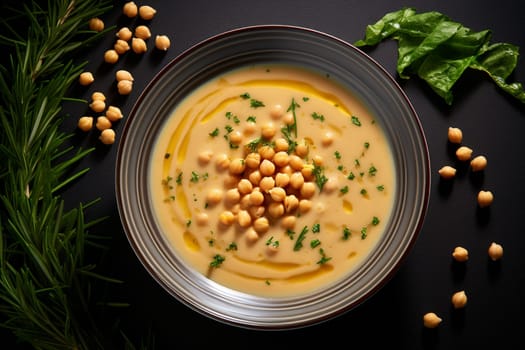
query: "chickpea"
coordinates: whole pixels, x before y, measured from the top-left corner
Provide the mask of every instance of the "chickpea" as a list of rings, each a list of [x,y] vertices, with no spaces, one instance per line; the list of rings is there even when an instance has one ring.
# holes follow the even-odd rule
[[[152,7],[147,5],[142,5],[144,6],[140,6],[138,10],[139,14],[140,17],[144,20],[151,20],[155,15],[157,11]]]
[[[289,185],[293,188],[295,189],[299,189],[303,186],[304,182],[304,178],[301,172],[294,172],[290,177],[290,181]]]
[[[229,169],[230,164],[230,160],[228,156],[225,154],[218,154],[215,161],[216,168],[220,171],[223,171],[227,169]]]
[[[126,3],[125,3],[123,7],[123,14],[130,18],[136,17],[138,12],[138,8],[134,1],[130,1]]]
[[[118,61],[119,57],[118,52],[113,49],[108,49],[110,50],[106,50],[104,54],[104,61],[111,64],[115,64]]]
[[[491,205],[494,199],[494,197],[491,191],[488,191],[480,190],[477,196],[478,205],[482,208],[483,208],[487,207]]]
[[[248,210],[252,218],[254,218],[254,219],[262,217],[264,215],[265,211],[266,210],[264,206],[250,206],[250,208]]]
[[[433,312],[428,312],[430,313],[426,313],[423,317],[423,321],[424,327],[429,328],[434,328],[438,327],[442,320],[438,315]]]
[[[104,144],[109,145],[114,143],[115,141],[115,132],[113,129],[109,128],[102,131],[99,137],[99,140]]]
[[[311,164],[305,164],[301,170],[301,172],[305,180],[309,180],[313,179],[314,175],[314,166]]]
[[[288,141],[284,138],[276,138],[274,142],[274,150],[277,152],[286,151],[287,153],[289,146]]]
[[[481,155],[479,156],[477,156],[471,160],[470,164],[472,171],[477,172],[475,171],[480,171],[485,169],[487,165],[487,158]]]
[[[274,119],[278,119],[282,117],[284,112],[284,108],[279,104],[275,104],[277,105],[272,106],[270,110],[270,116]]]
[[[307,198],[307,199],[311,198],[315,194],[316,186],[313,182],[304,182],[304,183],[300,190],[300,193],[303,198]]]
[[[209,221],[209,217],[207,213],[205,213],[201,212],[196,215],[196,221],[198,226],[203,226],[207,225]]]
[[[267,176],[262,178],[259,184],[259,186],[262,192],[267,192],[274,188],[275,184],[275,180],[271,176]]]
[[[289,163],[293,170],[297,170],[299,171],[303,168],[304,164],[304,163],[303,159],[296,155],[290,155],[289,158]]]
[[[239,188],[233,188],[228,190],[227,190],[225,194],[225,201],[229,204],[235,204],[239,202],[240,198],[240,193],[238,189]]]
[[[276,132],[276,128],[274,124],[275,123],[269,122],[262,126],[261,133],[264,138],[269,139],[273,138],[275,136]]]
[[[246,240],[249,241],[247,242],[252,244],[255,242],[259,239],[259,237],[258,233],[254,230],[250,228],[250,229],[247,230],[245,234]]]
[[[166,35],[157,35],[155,38],[155,47],[159,50],[163,51],[167,51],[171,44],[170,41],[169,37]]]
[[[275,187],[268,191],[268,192],[273,201],[278,202],[283,202],[286,196],[286,192],[283,188],[279,187]]]
[[[493,242],[489,245],[488,252],[489,257],[492,261],[496,261],[502,258],[503,256],[503,248],[500,244]]]
[[[291,194],[289,195],[287,195],[284,200],[284,207],[286,212],[289,213],[294,211],[295,210],[299,207],[299,201],[297,197],[295,195]]]
[[[251,152],[253,153],[250,153],[246,156],[245,163],[247,167],[252,169],[256,169],[259,167],[261,159],[261,157],[259,153]]]
[[[230,226],[234,222],[235,218],[235,216],[231,211],[225,210],[227,211],[223,211],[219,216],[219,223],[226,226]]]
[[[210,204],[211,205],[215,205],[219,203],[222,200],[223,196],[223,191],[220,189],[211,189],[207,194],[206,199],[206,203]]]
[[[299,212],[301,213],[305,213],[311,210],[313,205],[311,201],[307,199],[301,199],[299,202]]]
[[[127,42],[128,41],[132,38],[132,31],[127,27],[123,27],[119,29],[119,30],[116,34],[117,38],[123,40]]]
[[[83,116],[79,118],[78,123],[77,125],[79,129],[86,132],[92,129],[93,125],[93,117],[89,116]]]
[[[248,175],[248,178],[253,185],[259,185],[260,182],[262,178],[261,172],[260,174],[259,170],[256,170],[252,172]]]
[[[82,72],[79,76],[79,84],[83,86],[86,86],[92,84],[94,81],[95,80],[92,73],[90,72]]]
[[[249,196],[249,200],[251,205],[256,206],[262,205],[264,201],[264,197],[263,193],[257,190],[258,191],[253,191]]]
[[[468,250],[460,246],[459,246],[455,248],[452,254],[452,255],[455,260],[459,262],[463,262],[467,261],[469,257],[468,254]]]
[[[129,46],[128,42],[121,39],[118,39],[115,43],[113,48],[117,53],[117,54],[121,55],[125,53],[130,50],[130,46]]]
[[[232,188],[236,188],[238,184],[239,180],[239,177],[236,175],[228,174],[230,175],[225,176],[223,183],[224,183],[224,187],[229,189]]]
[[[452,295],[451,300],[452,303],[454,308],[457,309],[465,307],[467,303],[467,297],[465,292],[463,291],[458,291]]]
[[[248,122],[245,126],[245,127],[243,131],[244,135],[248,136],[253,134],[254,133],[255,133],[257,125],[256,124],[252,122]]]
[[[213,151],[209,150],[205,150],[201,152],[200,152],[198,156],[198,160],[199,164],[203,165],[207,165],[211,160],[213,156]]]
[[[109,106],[106,111],[106,116],[111,122],[115,122],[123,118],[123,115],[120,109],[121,108],[119,108],[115,106]]]
[[[120,69],[122,70],[118,70],[115,74],[115,78],[117,82],[124,80],[132,81],[133,83],[134,79],[132,75],[129,71]]]
[[[332,144],[334,140],[334,136],[332,132],[326,132],[322,137],[321,142],[323,146],[327,147],[331,145]]]
[[[117,89],[119,94],[122,95],[128,95],[131,93],[133,86],[133,82],[129,80],[122,80],[117,83]]]
[[[456,170],[454,167],[450,166],[446,165],[448,166],[444,166],[438,170],[439,175],[444,179],[450,179],[454,178],[456,174]]]
[[[449,142],[456,144],[458,144],[462,142],[462,137],[463,137],[461,129],[454,127],[449,127],[448,130],[448,138]]]
[[[327,192],[325,193],[330,193],[334,191],[339,188],[340,188],[338,179],[334,176],[329,176],[327,181],[326,182],[323,187],[323,191]]]
[[[151,32],[148,26],[144,25],[140,25],[135,28],[135,37],[145,40],[149,39],[151,36]]]
[[[98,113],[104,111],[106,106],[104,100],[96,99],[98,100],[93,100],[89,105],[89,106],[93,111]]]
[[[314,164],[317,166],[319,166],[323,165],[324,159],[323,161],[323,157],[319,155],[315,155],[312,159]]]
[[[285,166],[280,169],[280,173],[282,173],[288,175],[290,177],[294,171],[290,165],[291,164],[289,164]]]
[[[250,214],[245,210],[241,210],[237,215],[237,220],[238,224],[242,227],[247,227],[251,225],[252,220]]]
[[[143,39],[135,37],[132,39],[131,47],[133,51],[137,54],[142,54],[146,52],[147,50],[147,45],[144,39]]]
[[[274,174],[275,170],[275,164],[269,160],[268,159],[264,159],[261,163],[259,167],[259,172],[260,170],[261,175],[266,176],[270,176]]]
[[[456,150],[456,154],[457,158],[461,161],[466,161],[470,159],[473,151],[472,149],[466,146],[461,146]]]
[[[266,145],[261,147],[257,150],[263,159],[273,159],[273,158],[275,154],[275,150],[270,146]]]
[[[105,116],[100,116],[97,118],[96,127],[97,129],[101,131],[108,129],[112,127],[112,124],[110,120]]]
[[[309,151],[308,145],[304,142],[300,142],[302,143],[298,143],[295,149],[295,154],[302,158],[303,158],[307,156]]]
[[[105,26],[103,21],[99,18],[91,18],[89,21],[89,29],[94,31],[99,32],[103,31]]]
[[[261,217],[254,220],[253,225],[253,229],[258,233],[265,233],[268,231],[269,227],[269,222],[267,218],[265,217]]]
[[[241,179],[239,182],[237,187],[240,194],[247,194],[252,192],[253,188],[253,184],[247,179]]]
[[[235,174],[237,175],[242,173],[245,169],[245,164],[244,159],[240,158],[239,158],[232,160],[229,165],[229,171],[231,174]]]
[[[284,210],[284,205],[281,203],[273,202],[268,205],[268,211],[269,215],[273,218],[277,218],[281,217],[284,213],[285,209]]]
[[[232,143],[230,144],[238,145],[242,142],[243,138],[243,136],[241,132],[236,130],[236,131],[231,132],[229,135],[229,141]]]
[[[281,167],[286,166],[289,162],[289,156],[287,152],[285,151],[280,151],[276,153],[275,154],[273,158],[273,163],[279,167]]]
[[[288,174],[284,173],[277,173],[275,177],[275,185],[279,187],[285,187],[289,184],[290,178]]]
[[[295,119],[292,113],[289,112],[284,115],[282,120],[286,125],[290,125],[294,124],[295,120]]]
[[[281,220],[281,227],[285,229],[292,229],[295,227],[296,221],[297,219],[295,215],[286,215],[288,216],[284,216]]]
[[[91,98],[93,101],[98,100],[105,101],[106,99],[105,95],[101,92],[100,92],[97,91],[92,93]]]

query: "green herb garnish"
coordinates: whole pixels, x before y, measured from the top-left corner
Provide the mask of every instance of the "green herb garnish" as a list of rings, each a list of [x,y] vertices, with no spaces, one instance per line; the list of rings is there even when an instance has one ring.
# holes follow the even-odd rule
[[[507,83],[506,80],[516,68],[520,48],[514,45],[506,43],[490,43],[491,31],[486,30],[475,32],[459,23],[436,11],[418,13],[412,8],[404,8],[397,11],[388,13],[374,24],[367,26],[365,39],[356,41],[355,45],[360,47],[368,45],[373,46],[386,39],[391,38],[398,41],[398,49],[397,72],[401,78],[408,79],[412,75],[416,75],[427,82],[430,86],[449,106],[453,100],[452,88],[465,71],[469,68],[486,72],[499,88],[525,103],[525,90],[520,82]]]
[[[263,102],[255,99],[250,99],[250,107],[254,108],[258,108],[263,107],[265,106]]]
[[[320,191],[322,191],[323,187],[326,183],[328,180],[324,173],[324,168],[318,165],[314,165],[313,174],[315,178],[315,181]]]
[[[321,120],[319,121],[324,122],[325,118],[324,115],[320,114],[316,112],[313,112],[311,115],[311,117],[315,120]]]
[[[212,132],[209,133],[209,136],[214,137],[218,136],[219,134],[219,128],[215,128]]]
[[[351,116],[351,120],[352,124],[353,124],[360,127],[362,125],[358,117],[355,116]]]
[[[225,260],[226,259],[225,257],[218,254],[216,254],[213,258],[209,265],[210,267],[215,268],[219,267]]]
[[[308,228],[309,227],[305,226],[304,227],[299,235],[296,240],[293,250],[296,251],[300,250],[303,246],[303,244],[302,243],[306,236],[307,231],[308,233]]]

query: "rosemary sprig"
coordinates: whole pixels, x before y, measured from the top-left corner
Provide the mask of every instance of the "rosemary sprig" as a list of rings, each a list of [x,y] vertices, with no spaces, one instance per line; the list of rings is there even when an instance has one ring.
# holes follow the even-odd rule
[[[0,66],[0,210],[0,315],[1,325],[11,330],[21,342],[26,342],[37,349],[104,349],[102,336],[90,315],[90,294],[93,277],[108,280],[96,274],[95,264],[87,262],[86,249],[89,244],[96,244],[88,230],[100,220],[85,222],[84,212],[93,202],[66,211],[59,191],[85,173],[87,169],[74,172],[72,167],[93,150],[80,150],[64,147],[69,136],[58,129],[62,121],[61,105],[69,88],[81,72],[83,65],[74,62],[72,53],[102,36],[86,29],[89,18],[99,16],[109,9],[109,2],[101,0],[49,0],[45,9],[36,1],[12,12],[12,18],[24,20],[27,36],[22,35],[5,16],[1,23],[4,35],[0,35],[0,43],[10,48],[9,63]]]

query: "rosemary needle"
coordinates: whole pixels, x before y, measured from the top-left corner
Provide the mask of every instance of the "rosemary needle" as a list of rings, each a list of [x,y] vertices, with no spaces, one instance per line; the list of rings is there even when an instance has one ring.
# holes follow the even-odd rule
[[[0,325],[11,330],[21,343],[25,342],[37,349],[102,349],[104,341],[93,320],[89,318],[89,309],[92,304],[89,292],[94,279],[107,279],[94,272],[95,265],[86,258],[86,247],[93,238],[89,234],[88,229],[99,220],[85,223],[84,210],[95,202],[67,210],[59,191],[88,170],[73,171],[73,166],[92,151],[65,148],[65,142],[70,136],[58,130],[62,121],[61,106],[67,92],[82,70],[83,64],[76,64],[71,54],[105,34],[87,30],[88,19],[101,15],[110,8],[108,0],[49,0],[45,8],[36,0],[27,5],[22,2],[22,9],[11,9],[12,19],[24,21],[27,37],[13,27],[13,22],[5,17],[1,21],[0,43],[9,48],[9,61],[0,66],[0,199],[0,316],[4,322]]]

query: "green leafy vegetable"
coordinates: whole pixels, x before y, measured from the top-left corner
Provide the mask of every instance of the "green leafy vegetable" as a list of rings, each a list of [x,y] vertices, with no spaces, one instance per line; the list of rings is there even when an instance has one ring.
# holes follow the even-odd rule
[[[490,43],[491,31],[486,30],[475,32],[459,23],[453,21],[443,14],[434,11],[418,13],[412,8],[404,8],[397,11],[388,13],[375,23],[366,27],[365,38],[354,43],[358,47],[376,45],[386,39],[391,38],[398,41],[398,50],[397,71],[400,77],[406,79],[413,75],[417,75],[428,83],[430,87],[450,105],[453,100],[452,88],[467,68],[475,69],[486,72],[501,89],[525,104],[525,91],[521,83],[507,83],[506,80],[516,67],[519,51],[517,46],[506,43]]]

